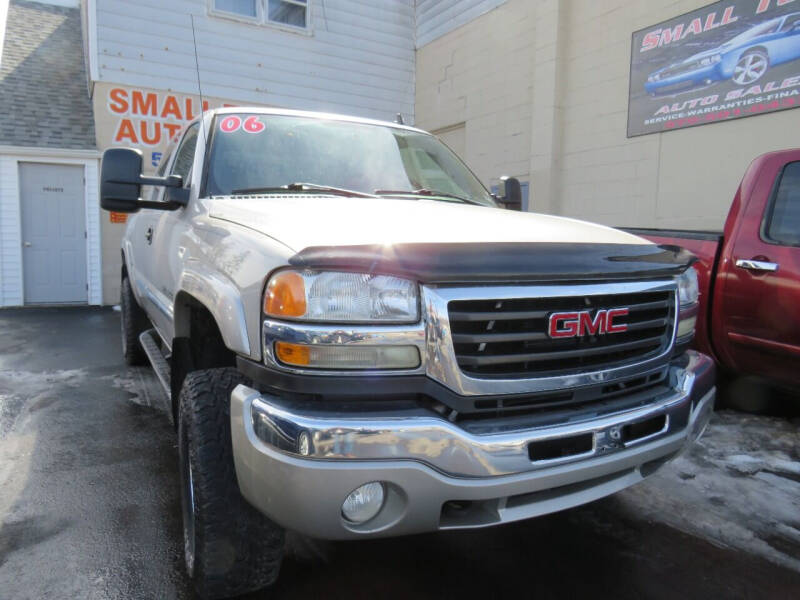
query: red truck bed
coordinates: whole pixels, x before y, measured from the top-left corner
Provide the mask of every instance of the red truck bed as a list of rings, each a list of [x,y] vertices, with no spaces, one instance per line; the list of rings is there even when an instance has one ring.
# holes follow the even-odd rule
[[[708,320],[713,279],[723,236],[722,232],[632,228],[624,228],[625,231],[635,234],[662,245],[678,245],[691,251],[698,259],[695,268],[697,270],[700,293],[699,299],[700,303],[694,347],[704,353],[714,356],[713,348],[709,336]]]

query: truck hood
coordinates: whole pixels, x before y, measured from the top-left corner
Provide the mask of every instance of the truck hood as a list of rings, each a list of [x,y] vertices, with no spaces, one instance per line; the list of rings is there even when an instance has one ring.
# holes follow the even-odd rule
[[[297,252],[309,247],[320,247],[365,245],[489,243],[532,243],[653,245],[647,240],[612,228],[567,218],[424,199],[373,199],[293,195],[281,196],[214,198],[207,201],[210,216],[255,230],[276,239]]]

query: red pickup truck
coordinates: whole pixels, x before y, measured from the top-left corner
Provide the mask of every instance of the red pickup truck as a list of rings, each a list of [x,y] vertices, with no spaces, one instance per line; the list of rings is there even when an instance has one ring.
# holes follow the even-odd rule
[[[762,376],[796,389],[800,387],[800,148],[764,154],[755,159],[748,168],[736,193],[722,233],[647,229],[625,229],[661,244],[677,245],[691,250],[699,259],[695,265],[700,286],[700,299],[695,345],[699,350],[713,356],[724,370],[741,374]]]

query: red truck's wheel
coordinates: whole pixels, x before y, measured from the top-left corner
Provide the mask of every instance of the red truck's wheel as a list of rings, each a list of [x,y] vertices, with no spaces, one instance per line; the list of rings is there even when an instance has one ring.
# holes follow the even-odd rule
[[[139,337],[148,327],[148,318],[137,302],[131,288],[129,278],[126,276],[122,278],[120,295],[121,327],[122,346],[123,354],[126,364],[133,366],[147,364],[147,358],[140,344]]]
[[[231,391],[240,383],[248,383],[235,368],[220,368],[191,372],[186,376],[180,394],[178,433],[186,566],[198,592],[203,598],[221,598],[239,595],[269,586],[277,578],[284,550],[284,530],[246,503],[239,491],[232,454],[229,407]]]

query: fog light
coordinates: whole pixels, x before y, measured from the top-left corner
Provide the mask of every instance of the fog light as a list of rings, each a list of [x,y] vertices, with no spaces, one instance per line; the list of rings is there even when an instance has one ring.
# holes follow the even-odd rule
[[[298,366],[321,369],[393,369],[416,368],[420,363],[419,352],[415,346],[410,346],[304,345],[279,341],[275,343],[275,355],[280,362],[292,366]]]
[[[682,338],[690,335],[694,333],[696,325],[696,317],[692,316],[680,320],[678,324],[677,333],[677,338]]]
[[[355,524],[361,524],[366,522],[375,517],[382,507],[384,500],[384,488],[382,483],[378,482],[370,482],[361,486],[349,494],[342,505],[342,515],[349,521]]]

